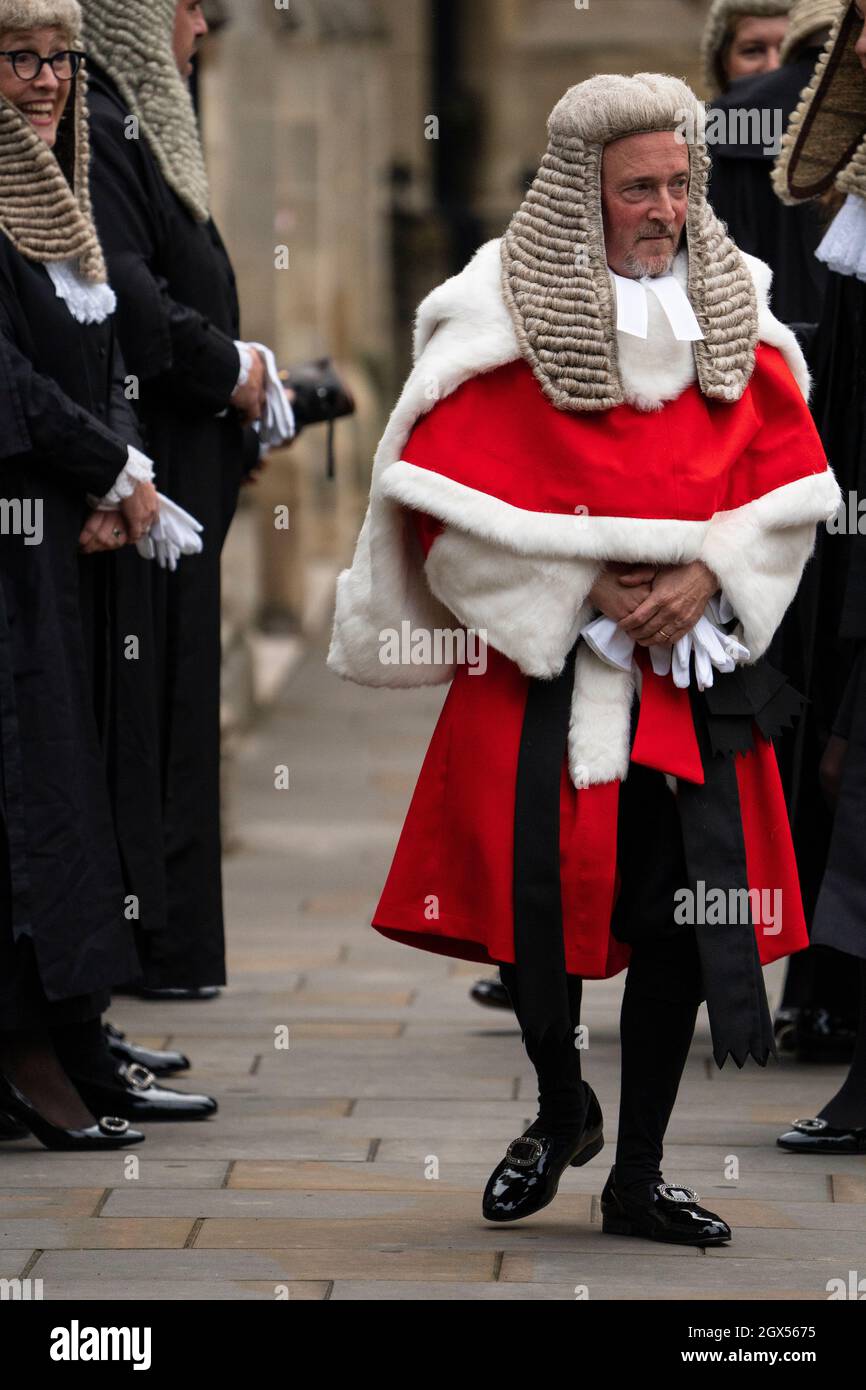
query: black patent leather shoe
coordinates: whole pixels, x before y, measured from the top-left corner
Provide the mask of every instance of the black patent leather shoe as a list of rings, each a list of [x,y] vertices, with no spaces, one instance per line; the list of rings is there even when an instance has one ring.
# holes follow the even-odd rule
[[[777,1010],[773,1020],[773,1028],[775,1040],[780,1053],[793,1054],[797,1052],[798,1043],[797,1032],[801,1010],[796,1007],[785,1007]]]
[[[136,1063],[120,1063],[116,1071],[116,1083],[112,1085],[94,1081],[69,1073],[85,1105],[96,1112],[107,1109],[128,1119],[143,1122],[167,1120],[178,1121],[206,1119],[218,1111],[217,1100],[202,1094],[188,1094],[160,1086],[152,1072]]]
[[[844,1016],[821,1006],[802,1009],[796,1022],[795,1037],[798,1060],[803,1063],[818,1064],[845,1064],[851,1061],[856,1041],[858,1025],[857,1019]]]
[[[646,1196],[618,1192],[615,1186],[615,1168],[612,1168],[601,1197],[602,1229],[604,1233],[641,1237],[668,1243],[704,1246],[716,1245],[729,1241],[732,1236],[731,1229],[720,1217],[698,1205],[698,1195],[692,1188],[660,1181],[646,1186]]]
[[[600,1105],[591,1087],[587,1086],[587,1110],[582,1130],[576,1137],[564,1138],[525,1135],[511,1141],[505,1155],[488,1180],[482,1199],[482,1214],[488,1220],[495,1222],[509,1222],[533,1215],[550,1203],[556,1195],[561,1176],[567,1166],[583,1166],[603,1148],[603,1118]]]
[[[470,988],[470,998],[475,1002],[485,1007],[514,1012],[510,997],[506,988],[501,982],[494,979],[480,979]]]
[[[11,1141],[26,1137],[30,1132],[27,1127],[5,1112],[0,1111],[0,1141]]]
[[[777,1139],[777,1146],[791,1152],[833,1154],[866,1154],[866,1128],[833,1127],[823,1118],[795,1119],[792,1129]]]
[[[150,1049],[126,1040],[126,1035],[109,1023],[104,1023],[104,1031],[109,1049],[113,1056],[122,1062],[139,1064],[152,1072],[156,1076],[165,1076],[189,1069],[191,1063],[187,1057],[179,1052]]]
[[[58,1151],[109,1150],[143,1142],[146,1136],[140,1131],[130,1128],[128,1120],[112,1114],[105,1115],[94,1125],[78,1129],[69,1129],[58,1126],[44,1118],[9,1079],[0,1074],[0,1098],[4,1111],[22,1126],[25,1134],[32,1134],[48,1149]]]

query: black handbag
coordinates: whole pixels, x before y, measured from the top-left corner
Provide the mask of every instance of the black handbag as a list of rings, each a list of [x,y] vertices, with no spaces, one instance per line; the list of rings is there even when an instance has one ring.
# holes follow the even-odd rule
[[[333,442],[334,420],[355,414],[356,406],[353,396],[338,374],[331,358],[324,357],[280,371],[279,375],[285,386],[295,394],[291,403],[296,423],[296,436],[307,426],[326,422],[328,426],[327,457],[327,476],[332,479],[335,475]]]

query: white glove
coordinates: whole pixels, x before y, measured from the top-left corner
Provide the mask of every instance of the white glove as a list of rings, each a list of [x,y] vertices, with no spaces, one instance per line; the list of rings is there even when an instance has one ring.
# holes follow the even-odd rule
[[[723,593],[718,601],[714,596],[693,628],[673,645],[651,645],[649,651],[653,671],[660,676],[671,674],[677,688],[688,688],[691,678],[691,655],[695,657],[695,678],[699,690],[710,688],[714,680],[714,668],[725,674],[733,671],[736,665],[750,659],[750,651],[731,635],[721,630],[716,623],[729,621],[734,615],[730,604]],[[581,635],[595,653],[608,664],[624,671],[631,671],[634,665],[634,640],[612,619],[602,615],[582,629]]]
[[[295,417],[283,383],[280,379],[274,352],[264,344],[253,342],[248,344],[236,343],[243,363],[243,350],[255,349],[261,354],[265,364],[267,382],[265,406],[262,418],[252,426],[259,433],[262,446],[266,448],[277,446],[286,442],[293,437],[296,431]],[[242,364],[240,385],[246,380]]]
[[[180,556],[202,553],[203,545],[201,534],[204,528],[194,517],[168,498],[158,493],[160,508],[159,516],[147,535],[136,543],[137,552],[145,559],[156,559],[160,567],[175,571]]]
[[[116,479],[113,486],[104,497],[98,498],[89,494],[87,498],[89,504],[94,510],[103,511],[116,510],[122,501],[127,499],[137,488],[141,482],[152,482],[154,477],[154,466],[151,459],[129,444],[126,465]]]
[[[602,615],[591,622],[581,630],[581,636],[600,659],[614,667],[628,672],[632,670],[634,658],[634,641],[612,618]]]

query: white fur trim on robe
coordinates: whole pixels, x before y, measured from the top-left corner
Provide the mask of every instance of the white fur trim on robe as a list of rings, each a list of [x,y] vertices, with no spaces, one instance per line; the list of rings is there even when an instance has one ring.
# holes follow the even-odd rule
[[[521,557],[456,529],[448,528],[433,541],[425,567],[431,590],[467,628],[474,628],[491,646],[516,663],[524,674],[545,680],[559,675],[581,628],[591,619],[595,610],[585,601],[602,567],[598,562],[579,560],[554,561]]]
[[[340,574],[328,666],[343,677],[370,685],[414,686],[446,682],[454,676],[454,665],[388,665],[379,661],[383,633],[408,619],[413,629],[439,630],[461,625],[487,632],[490,644],[514,661],[526,675],[556,676],[591,610],[585,599],[604,560],[684,563],[701,557],[716,573],[738,616],[741,637],[756,660],[764,651],[795,594],[820,521],[836,513],[840,495],[832,472],[808,476],[707,522],[531,513],[400,459],[415,421],[470,377],[520,358],[519,346],[501,294],[499,240],[482,245],[466,269],[428,294],[418,310],[415,332],[415,364],[388,423],[374,461],[370,501],[351,568]],[[628,769],[634,676],[608,667],[583,642],[578,649],[569,733],[569,768],[574,785],[585,786],[624,778]],[[659,343],[660,328],[652,325],[647,342],[619,335],[620,369],[626,396],[638,409],[658,411],[696,379],[691,344],[677,344],[664,321],[670,341]],[[760,339],[781,350],[805,398],[810,390],[809,373],[794,334],[771,314],[768,298],[772,275],[762,261],[745,256],[757,290]],[[433,543],[426,561],[405,507],[422,509],[445,523],[445,530]]]
[[[548,679],[559,675],[581,628],[596,614],[587,596],[603,566],[598,562],[531,559],[447,527],[433,542],[427,557],[426,571],[431,589],[465,626],[473,628],[494,648],[513,661],[526,676]],[[582,641],[577,651],[568,736],[569,773],[577,788],[625,777],[628,769],[631,731],[630,710],[635,691],[634,675],[610,667]]]

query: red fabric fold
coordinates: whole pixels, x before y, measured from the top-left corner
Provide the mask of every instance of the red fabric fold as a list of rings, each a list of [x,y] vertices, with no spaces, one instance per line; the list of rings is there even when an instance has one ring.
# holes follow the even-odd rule
[[[444,523],[425,512],[414,509],[406,509],[408,512],[423,550],[425,561],[435,540],[445,528]]]
[[[648,650],[636,646],[635,653],[642,675],[639,717],[631,760],[640,764],[701,785],[705,780],[688,691],[677,687],[670,675],[660,676],[654,672]]]

